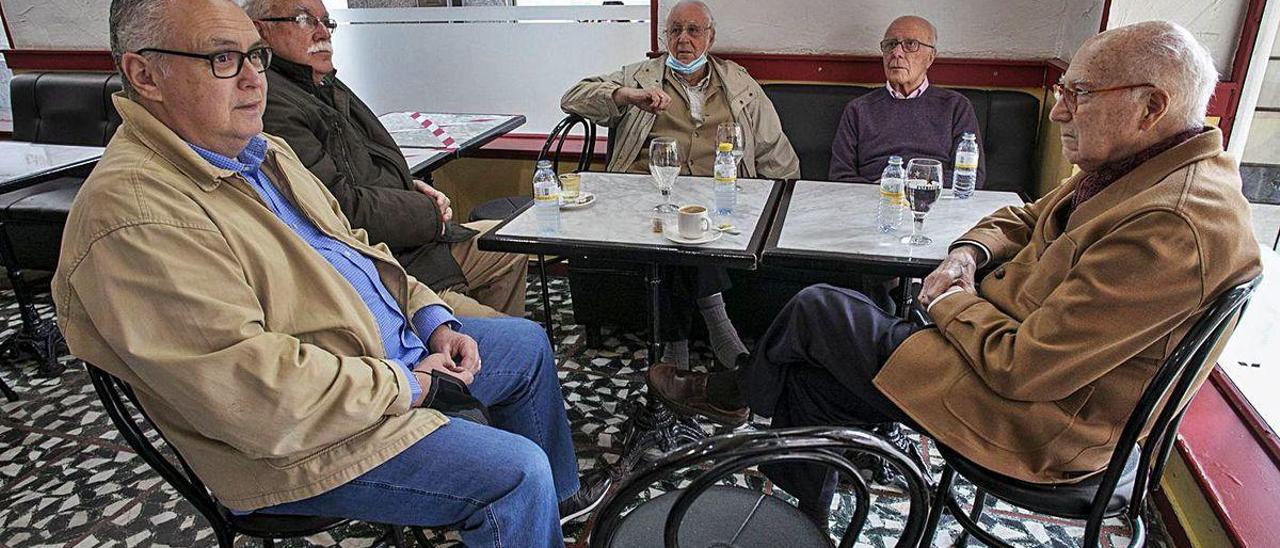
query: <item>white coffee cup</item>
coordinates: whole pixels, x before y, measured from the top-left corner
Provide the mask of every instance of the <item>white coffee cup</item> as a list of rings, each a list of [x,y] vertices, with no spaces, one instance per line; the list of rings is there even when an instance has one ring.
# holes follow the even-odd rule
[[[690,240],[699,239],[704,237],[707,231],[711,230],[712,224],[706,207],[699,205],[687,205],[680,208],[678,212],[678,232],[681,237]]]

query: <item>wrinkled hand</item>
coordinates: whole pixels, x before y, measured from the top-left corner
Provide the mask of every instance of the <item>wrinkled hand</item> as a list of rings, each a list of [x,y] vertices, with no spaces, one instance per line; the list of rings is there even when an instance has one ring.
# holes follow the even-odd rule
[[[464,372],[467,376],[465,381],[468,385],[481,368],[481,362],[476,341],[467,335],[455,331],[446,324],[440,324],[428,339],[428,348],[434,353],[430,356],[442,355],[445,360],[445,366],[450,373],[460,377]]]
[[[424,396],[429,392],[430,382],[430,373],[433,371],[439,371],[454,377],[460,380],[465,384],[470,385],[474,379],[474,374],[470,372],[457,370],[453,368],[453,359],[446,355],[441,353],[431,353],[412,368],[414,372],[426,373],[426,378],[419,377],[419,381],[422,386]]]
[[[442,192],[436,189],[430,185],[420,180],[413,180],[416,191],[417,190],[435,201],[440,214],[442,228],[441,233],[443,234],[446,224],[452,219],[453,213],[451,206],[451,200]]]
[[[937,297],[951,288],[957,286],[968,293],[977,294],[975,274],[981,251],[972,245],[962,245],[951,251],[939,266],[924,279],[919,298],[921,304],[926,307]]]
[[[613,101],[619,106],[631,105],[647,112],[656,114],[666,109],[670,104],[672,100],[668,94],[658,89],[650,90],[622,87],[613,92]]]

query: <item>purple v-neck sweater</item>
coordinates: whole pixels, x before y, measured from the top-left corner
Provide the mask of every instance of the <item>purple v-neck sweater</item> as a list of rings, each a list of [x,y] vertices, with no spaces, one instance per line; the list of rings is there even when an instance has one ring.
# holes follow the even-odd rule
[[[942,161],[944,166],[944,184],[950,187],[955,150],[965,132],[975,133],[981,151],[982,141],[973,107],[967,99],[957,92],[932,85],[920,96],[913,99],[894,99],[883,86],[854,99],[846,106],[833,143],[829,179],[833,181],[872,182],[878,180],[891,155],[903,156],[904,166],[911,158],[930,158]],[[977,187],[983,188],[985,180],[985,154],[980,153]]]

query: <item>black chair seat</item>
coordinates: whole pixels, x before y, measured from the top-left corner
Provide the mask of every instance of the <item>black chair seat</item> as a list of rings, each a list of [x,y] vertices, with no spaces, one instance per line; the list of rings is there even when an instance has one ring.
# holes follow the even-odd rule
[[[991,495],[1015,505],[1038,513],[1073,519],[1087,519],[1104,474],[1098,473],[1072,484],[1040,484],[1027,482],[1001,475],[986,469],[968,460],[946,447],[939,446],[939,450],[945,459],[960,475]],[[1135,481],[1140,454],[1140,450],[1136,448],[1130,454],[1116,488],[1106,507],[1107,516],[1122,513],[1130,502]]]
[[[685,516],[685,523],[696,523],[697,527],[681,527],[679,536],[680,546],[728,548],[777,547],[799,548],[812,546],[829,547],[831,542],[825,533],[795,507],[778,498],[755,491],[718,484],[710,488],[698,498]],[[644,503],[625,516],[619,527],[613,545],[634,548],[662,548],[665,521],[674,503],[683,490],[676,490],[662,495]]]
[[[237,515],[233,514],[224,508],[220,507],[231,526],[240,533],[259,538],[290,538],[306,536],[329,530],[349,520],[337,518],[305,516],[261,514]]]
[[[504,220],[508,218],[521,208],[532,201],[532,197],[526,196],[513,196],[494,199],[481,204],[472,210],[468,220],[472,222],[484,220]]]
[[[73,201],[84,180],[78,177],[62,177],[0,195],[0,221],[4,226],[4,234],[8,241],[13,254],[9,260],[24,269],[47,270],[56,270],[64,227]]]
[[[60,225],[65,224],[71,205],[85,179],[77,177],[60,177],[55,179],[41,183],[16,191],[0,195],[0,220],[43,221]]]

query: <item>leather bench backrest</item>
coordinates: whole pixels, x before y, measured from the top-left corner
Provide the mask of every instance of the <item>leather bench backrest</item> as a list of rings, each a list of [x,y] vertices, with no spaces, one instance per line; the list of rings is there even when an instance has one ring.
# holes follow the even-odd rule
[[[1015,91],[954,88],[972,102],[978,120],[987,167],[986,189],[1013,191],[1031,197],[1037,184],[1037,143],[1040,108],[1038,99],[1030,94]],[[845,107],[849,101],[871,91],[871,87],[818,84],[765,84],[763,88],[778,112],[785,132],[800,158],[802,179],[824,180],[828,178],[832,142]]]
[[[53,144],[106,146],[121,121],[111,101],[111,95],[122,88],[120,76],[109,73],[38,72],[15,74],[11,84],[11,95],[14,124],[13,139],[18,140]]]

